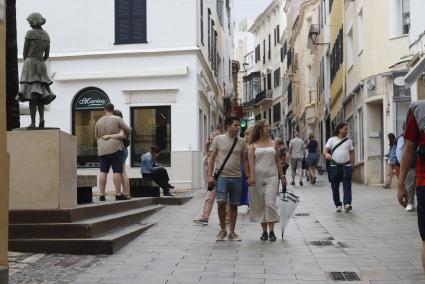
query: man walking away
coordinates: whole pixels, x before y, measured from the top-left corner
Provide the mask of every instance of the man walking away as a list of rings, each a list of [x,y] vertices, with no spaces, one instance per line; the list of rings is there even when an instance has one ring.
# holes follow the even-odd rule
[[[425,131],[425,101],[416,101],[411,104],[407,117],[407,121],[405,133],[404,132],[405,143],[401,161],[400,174],[397,196],[400,204],[404,207],[406,207],[408,202],[408,195],[406,189],[406,179],[410,168],[414,159],[415,151],[417,156],[415,170],[416,168],[416,184],[417,206],[418,225],[422,241],[422,265],[425,272]]]
[[[123,119],[113,114],[114,108],[114,104],[109,103],[104,106],[105,115],[96,122],[95,129],[95,136],[97,140],[98,153],[100,164],[99,186],[100,190],[100,201],[105,201],[105,191],[108,174],[111,166],[113,171],[113,181],[116,193],[115,200],[128,200],[121,191],[121,185],[122,181],[121,178],[123,171],[123,152],[124,146],[121,138],[116,138],[104,139],[103,136],[107,135],[116,134],[123,130],[126,136],[129,137],[131,133],[131,128],[125,123]]]
[[[289,152],[291,164],[292,176],[292,180],[291,185],[295,185],[295,178],[297,174],[297,170],[299,170],[300,174],[300,186],[303,186],[302,175],[302,162],[304,158],[305,153],[304,150],[305,144],[303,140],[299,137],[299,132],[295,133],[294,138],[290,141],[289,146]]]
[[[412,155],[413,155],[411,163],[411,165],[408,170],[406,177],[405,183],[405,187],[407,191],[407,202],[406,211],[414,211],[415,209],[414,204],[416,184],[416,174],[415,170],[416,162],[416,152],[414,151]],[[404,134],[397,138],[396,157],[398,162],[402,161],[402,156],[404,148],[405,142]],[[404,131],[404,126],[403,129]]]
[[[342,204],[340,200],[339,187],[341,181],[343,184],[343,198],[345,211],[348,212],[352,210],[352,192],[351,188],[352,184],[351,177],[352,179],[352,168],[354,164],[354,148],[352,140],[347,137],[348,133],[348,124],[343,122],[337,125],[334,134],[334,136],[329,139],[325,147],[324,152],[325,158],[330,161],[330,170],[331,184],[333,195],[333,200],[338,212],[342,211]]]
[[[241,241],[240,237],[235,232],[235,228],[237,217],[237,207],[241,204],[242,190],[242,185],[241,162],[243,166],[245,173],[248,173],[248,169],[246,155],[246,145],[244,139],[238,136],[240,125],[240,120],[236,117],[230,117],[225,119],[226,133],[215,137],[211,146],[208,167],[208,181],[210,189],[216,186],[218,212],[221,229],[217,237],[217,241],[223,241],[227,237],[227,233],[225,221],[226,217],[226,206],[229,202],[230,228],[230,232],[228,236],[228,240],[233,241]]]
[[[141,159],[141,173],[143,177],[149,177],[159,185],[163,190],[164,196],[174,196],[170,192],[170,188],[175,188],[169,184],[169,177],[167,172],[165,168],[157,166],[154,159],[158,158],[160,151],[159,147],[155,145],[151,147],[151,151],[143,155]]]

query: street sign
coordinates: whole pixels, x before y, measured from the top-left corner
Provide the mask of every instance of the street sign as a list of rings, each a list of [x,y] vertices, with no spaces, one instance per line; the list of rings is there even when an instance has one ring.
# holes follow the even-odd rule
[[[242,128],[246,128],[247,126],[247,121],[245,120],[241,120],[240,123],[240,127]]]

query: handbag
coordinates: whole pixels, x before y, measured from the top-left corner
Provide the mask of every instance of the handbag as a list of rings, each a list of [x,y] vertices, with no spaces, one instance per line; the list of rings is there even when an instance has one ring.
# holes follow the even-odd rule
[[[213,176],[216,182],[219,176],[222,172],[226,164],[230,157],[233,152],[238,140],[238,137],[235,137],[233,144],[223,163],[220,168],[216,171],[215,172]],[[213,186],[212,189],[209,185],[208,190],[208,191],[212,191],[213,190]]]

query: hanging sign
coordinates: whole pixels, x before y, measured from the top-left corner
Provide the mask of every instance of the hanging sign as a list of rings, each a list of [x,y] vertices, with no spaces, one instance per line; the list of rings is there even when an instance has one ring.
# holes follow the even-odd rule
[[[89,89],[84,91],[83,91],[77,99],[76,102],[75,109],[77,110],[92,109],[102,109],[108,102],[109,104],[109,99],[107,95],[103,92],[101,90],[95,89]]]

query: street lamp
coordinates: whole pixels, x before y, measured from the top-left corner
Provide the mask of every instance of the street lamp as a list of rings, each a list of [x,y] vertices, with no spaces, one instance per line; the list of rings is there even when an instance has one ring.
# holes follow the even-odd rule
[[[314,45],[325,45],[330,46],[330,43],[318,43],[316,42],[318,37],[320,33],[320,30],[318,25],[316,24],[312,24],[310,27],[309,34],[308,36],[310,40],[311,40]]]

